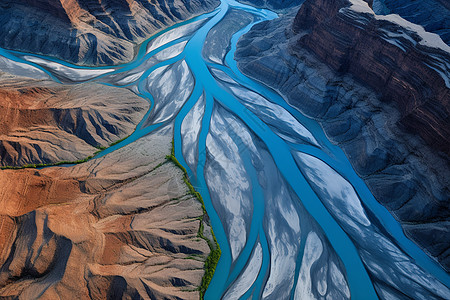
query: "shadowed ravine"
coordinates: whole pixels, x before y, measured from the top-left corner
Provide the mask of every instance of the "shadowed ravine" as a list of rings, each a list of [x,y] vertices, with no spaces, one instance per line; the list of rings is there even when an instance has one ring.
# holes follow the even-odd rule
[[[376,201],[364,183],[356,174],[342,151],[328,141],[320,126],[291,107],[274,91],[242,75],[234,60],[237,40],[256,23],[278,17],[275,13],[241,4],[231,0],[224,0],[215,11],[169,28],[145,42],[133,62],[119,66],[93,68],[76,66],[48,57],[5,50],[0,50],[2,69],[10,69],[16,73],[36,78],[51,78],[59,82],[73,84],[91,81],[130,89],[150,102],[151,108],[130,137],[95,156],[102,156],[133,142],[157,128],[174,125],[174,144],[176,157],[187,170],[192,183],[201,194],[222,252],[216,273],[204,298],[211,299],[265,298],[270,299],[370,299],[400,297],[412,297],[418,299],[450,299],[450,277],[442,268],[404,235],[400,226],[385,208]]]

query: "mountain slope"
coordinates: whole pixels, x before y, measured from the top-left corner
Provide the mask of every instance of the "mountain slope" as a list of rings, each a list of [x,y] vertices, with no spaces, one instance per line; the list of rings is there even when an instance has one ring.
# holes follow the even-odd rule
[[[19,166],[29,164],[46,164],[64,161],[75,161],[84,159],[99,150],[95,147],[104,147],[131,134],[148,109],[148,102],[127,90],[94,83],[88,83],[76,85],[62,85],[46,80],[36,80],[4,74],[0,78],[0,166]]]
[[[165,157],[171,150],[171,132],[162,134],[155,133],[103,157],[71,167],[55,167],[38,170],[0,170],[0,289],[0,298],[49,299],[172,299],[198,299],[205,261],[210,251],[206,241],[197,237],[203,214],[201,204],[190,192],[183,180],[183,172]],[[204,224],[205,235],[210,235],[209,227]]]
[[[146,0],[130,0],[126,1],[104,0],[91,0],[87,1],[73,0],[64,1],[58,0],[21,0],[17,1],[7,0],[0,3],[0,47],[54,56],[64,60],[80,64],[93,65],[111,65],[129,61],[134,57],[135,46],[156,32],[176,23],[211,10],[218,6],[219,0],[177,0],[173,1],[163,0],[154,1]]]
[[[374,3],[374,10],[380,14],[397,14],[409,21],[423,26],[426,30],[440,35],[444,42],[450,45],[450,1],[444,0],[428,0],[424,1],[404,0],[376,0]]]

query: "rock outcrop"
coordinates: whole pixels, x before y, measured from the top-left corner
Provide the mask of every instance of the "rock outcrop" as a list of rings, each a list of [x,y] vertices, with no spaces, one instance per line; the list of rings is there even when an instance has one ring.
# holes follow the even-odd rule
[[[156,32],[185,19],[210,11],[218,5],[219,0],[180,0],[172,1],[160,0],[156,1],[142,0],[117,1],[111,0],[93,0],[85,1],[71,0],[67,1],[55,0],[25,0],[15,1],[7,0],[0,3],[0,47],[28,52],[39,53],[56,57],[75,63],[90,65],[111,65],[129,61],[134,57],[136,45]]]
[[[104,147],[131,134],[148,109],[149,105],[144,99],[127,90],[94,83],[88,83],[76,85],[61,85],[47,80],[36,80],[2,74],[0,78],[0,166],[20,166],[30,164],[49,164],[64,161],[75,161],[84,159],[97,151],[99,147]]]
[[[400,222],[406,234],[450,271],[450,243],[446,237],[450,229],[449,220],[450,216],[449,103],[449,54],[444,43],[436,36],[423,31],[422,27],[416,26],[395,16],[376,16],[366,3],[359,0],[307,0],[298,13],[290,12],[280,19],[258,24],[242,37],[238,44],[236,55],[240,69],[246,74],[261,81],[279,91],[289,103],[320,123],[329,138],[343,149],[356,171],[364,180],[377,200],[387,207]]]
[[[306,47],[336,71],[349,73],[382,95],[382,100],[396,102],[402,116],[399,124],[418,134],[435,149],[450,155],[450,78],[450,48],[436,37],[426,32],[420,32],[421,28],[400,20],[394,16],[390,17],[376,17],[371,10],[358,7],[354,11],[353,7],[364,2],[358,0],[351,8],[348,0],[336,1],[320,1],[307,1],[301,8],[294,21],[293,28],[295,32],[310,31],[297,42],[300,47]],[[357,13],[359,20],[354,20]]]
[[[171,151],[171,131],[162,133],[155,133],[103,157],[73,167],[53,167],[40,170],[0,170],[0,280],[0,298],[48,299],[198,299],[205,261],[210,250],[207,242],[197,236],[204,214],[200,203],[190,192],[183,180],[183,172],[165,157]],[[211,235],[209,227],[204,224],[205,236]]]

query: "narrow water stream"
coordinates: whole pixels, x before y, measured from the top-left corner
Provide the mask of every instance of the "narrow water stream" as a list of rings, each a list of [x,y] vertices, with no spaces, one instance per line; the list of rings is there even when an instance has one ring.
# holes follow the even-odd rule
[[[202,195],[222,252],[216,272],[206,294],[206,299],[247,299],[251,298],[284,299],[392,299],[399,290],[416,299],[450,299],[450,276],[404,235],[400,226],[385,208],[376,201],[364,183],[357,175],[341,150],[329,142],[319,125],[288,105],[276,92],[246,77],[238,70],[234,57],[237,40],[256,23],[278,17],[274,12],[256,8],[230,0],[224,0],[215,11],[181,23],[159,33],[142,44],[135,60],[127,64],[109,67],[79,67],[50,57],[0,49],[0,68],[37,78],[49,78],[62,83],[75,84],[81,82],[93,81],[130,89],[151,103],[151,108],[130,137],[100,153],[97,157],[110,153],[159,128],[174,126],[174,143],[176,157],[187,169],[192,183]]]

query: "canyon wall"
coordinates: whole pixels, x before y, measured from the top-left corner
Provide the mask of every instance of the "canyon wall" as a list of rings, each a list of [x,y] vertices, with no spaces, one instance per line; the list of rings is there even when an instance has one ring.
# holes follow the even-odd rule
[[[450,1],[446,0],[428,0],[424,1],[404,0],[376,0],[374,3],[374,9],[377,14],[397,14],[409,21],[423,26],[427,31],[439,34],[445,43],[450,44]]]
[[[267,8],[272,10],[281,11],[289,9],[293,7],[301,5],[304,1],[305,0],[285,0],[281,1],[277,0],[237,0],[240,2],[247,4],[258,7]]]
[[[342,148],[356,171],[363,179],[377,200],[385,206],[400,222],[406,234],[446,269],[450,270],[450,243],[446,237],[450,227],[448,221],[450,216],[449,101],[449,53],[446,46],[438,36],[425,32],[423,28],[405,21],[397,16],[376,16],[366,3],[359,0],[330,0],[311,0],[305,2],[298,12],[289,12],[280,19],[258,24],[239,40],[236,55],[239,68],[247,75],[261,81],[279,91],[292,106],[319,122],[330,140]]]
[[[323,61],[337,71],[351,74],[382,95],[382,101],[395,101],[402,115],[399,124],[419,135],[434,148],[450,155],[450,84],[448,76],[450,69],[450,47],[436,43],[437,47],[421,44],[424,39],[429,39],[428,43],[433,43],[436,38],[424,32],[424,38],[418,33],[409,34],[410,28],[404,28],[392,18],[376,18],[371,12],[359,14],[357,25],[354,19],[354,11],[348,7],[340,10],[344,6],[346,1],[308,1],[301,8],[294,21],[293,31],[309,30],[298,42],[300,47],[305,47],[309,49]],[[323,11],[323,7],[328,7],[330,11]]]

